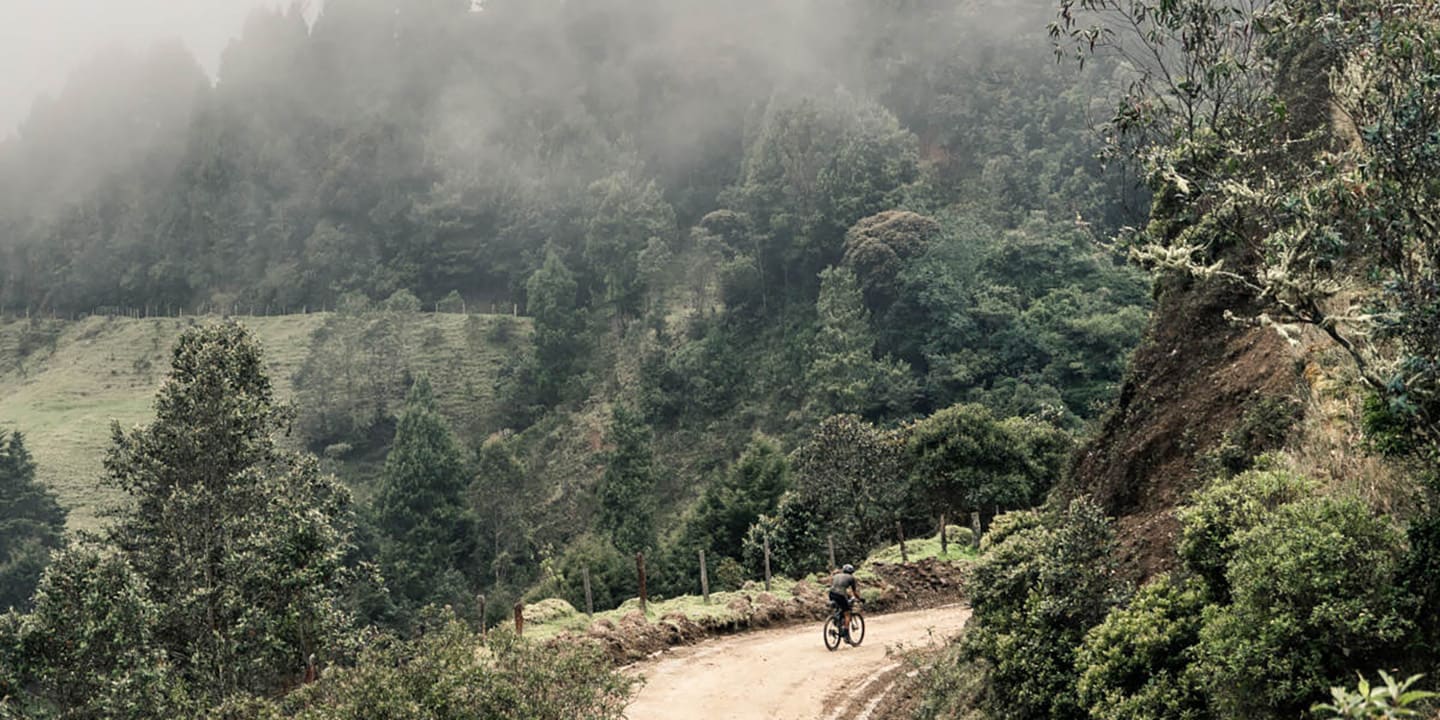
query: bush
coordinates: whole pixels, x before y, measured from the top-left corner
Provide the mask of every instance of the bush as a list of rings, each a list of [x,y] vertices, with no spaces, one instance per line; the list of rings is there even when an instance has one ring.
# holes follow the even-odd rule
[[[1201,634],[1200,659],[1217,710],[1235,718],[1298,717],[1328,687],[1345,681],[1356,668],[1384,665],[1396,655],[1414,627],[1410,619],[1416,603],[1398,584],[1406,553],[1405,537],[1391,523],[1373,517],[1368,508],[1354,499],[1312,498],[1282,506],[1262,523],[1238,536],[1226,577],[1232,590],[1233,604],[1209,609]]]
[[[514,340],[518,333],[518,321],[509,316],[498,316],[492,320],[484,338],[490,343],[502,347],[506,347]],[[481,322],[476,315],[476,323]]]
[[[1303,408],[1294,397],[1269,397],[1263,398],[1247,409],[1239,422],[1225,433],[1219,446],[1213,449],[1200,458],[1201,471],[1208,475],[1225,476],[1241,473],[1253,467],[1255,458],[1264,452],[1280,448],[1294,425],[1301,417]]]
[[[34,611],[17,624],[12,615],[0,637],[10,667],[0,671],[5,682],[25,685],[33,694],[32,701],[59,709],[65,718],[178,717],[174,686],[178,683],[157,638],[162,612],[147,596],[145,583],[124,559],[83,547],[58,552],[43,577],[35,594]]]
[[[452,290],[435,304],[438,312],[456,314],[465,312],[465,301],[457,290]]]
[[[1199,637],[1206,595],[1203,584],[1194,578],[1180,583],[1163,575],[1139,591],[1128,607],[1112,611],[1100,625],[1089,632],[1077,655],[1078,687],[1081,703],[1095,720],[1199,720],[1209,717],[1201,680],[1190,667]]]
[[[534,646],[505,630],[490,633],[488,645],[481,647],[476,636],[461,622],[450,615],[431,632],[411,642],[378,641],[364,651],[355,667],[332,670],[321,680],[277,701],[252,705],[236,717],[248,716],[264,720],[367,720],[373,718],[414,718],[424,720],[468,720],[472,718],[525,718],[533,720],[608,720],[621,718],[636,680],[613,670],[597,647],[565,645]]]
[[[565,600],[578,609],[586,607],[583,577],[584,571],[589,568],[593,603],[596,611],[608,610],[618,606],[625,600],[638,595],[638,582],[633,559],[621,553],[608,539],[592,534],[586,534],[572,542],[558,560],[547,563],[548,579],[526,595],[532,601],[553,597]]]
[[[1400,683],[1381,670],[1382,685],[1372,686],[1362,675],[1355,693],[1340,687],[1331,688],[1333,704],[1317,704],[1311,711],[1329,720],[1362,720],[1371,718],[1382,720],[1405,717],[1417,717],[1421,714],[1419,707],[1438,695],[1433,692],[1409,689],[1423,676],[1415,675]]]
[[[1233,477],[1214,481],[1194,497],[1190,505],[1179,511],[1179,518],[1183,527],[1178,552],[1185,567],[1205,581],[1212,598],[1219,602],[1228,602],[1230,591],[1226,573],[1240,534],[1261,523],[1279,507],[1310,495],[1317,489],[1313,481],[1282,471],[1252,471]]]
[[[972,659],[985,661],[991,668],[992,691],[982,703],[994,716],[1021,719],[1083,716],[1077,691],[1076,652],[1088,631],[1101,622],[1124,598],[1127,587],[1118,576],[1114,558],[1114,538],[1108,521],[1095,503],[1085,499],[1074,501],[1064,513],[1046,517],[1038,524],[1034,513],[1011,514],[995,524],[1001,531],[998,540],[988,539],[985,553],[976,565],[971,585],[974,625],[964,641]]]

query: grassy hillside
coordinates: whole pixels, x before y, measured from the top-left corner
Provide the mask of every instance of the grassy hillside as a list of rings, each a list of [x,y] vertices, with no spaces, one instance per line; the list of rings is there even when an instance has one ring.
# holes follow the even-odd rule
[[[63,505],[70,509],[69,527],[88,530],[98,527],[98,511],[116,498],[99,484],[112,421],[126,428],[150,419],[153,396],[167,368],[170,349],[185,326],[218,318],[138,319],[92,317],[78,322],[13,320],[0,322],[0,428],[23,431],[37,462],[39,479],[56,490]],[[487,410],[494,376],[510,350],[490,343],[475,352],[474,338],[467,339],[467,315],[438,314],[421,316],[415,336],[419,339],[412,351],[412,367],[431,376],[445,409],[454,417],[462,409],[474,414],[477,403]],[[279,398],[289,401],[293,396],[292,378],[307,357],[312,333],[324,324],[327,314],[240,318],[262,342]],[[497,320],[485,316],[479,320],[487,325]]]

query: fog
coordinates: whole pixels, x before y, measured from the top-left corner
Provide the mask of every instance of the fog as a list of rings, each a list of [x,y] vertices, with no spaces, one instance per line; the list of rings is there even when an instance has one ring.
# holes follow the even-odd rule
[[[0,0],[0,87],[0,139],[12,133],[28,112],[37,96],[57,93],[70,73],[102,50],[119,47],[136,51],[162,41],[178,41],[185,45],[213,78],[225,47],[239,32],[247,15],[256,7],[281,4],[274,0]]]
[[[77,308],[258,298],[283,305],[328,305],[350,291],[382,297],[406,287],[422,295],[517,296],[549,247],[585,263],[598,209],[662,198],[655,215],[679,226],[651,234],[680,240],[706,215],[792,194],[810,215],[820,212],[823,175],[851,165],[844,187],[863,187],[877,176],[908,183],[923,152],[935,199],[972,193],[1023,201],[1073,218],[1077,211],[1055,188],[1092,182],[1072,174],[1092,160],[1082,105],[1096,95],[1057,69],[1045,31],[1054,0],[488,0],[315,0],[297,5],[287,0],[0,0],[0,266],[0,305]],[[853,207],[824,231],[831,254]],[[764,236],[811,235],[810,225],[777,214],[793,226]],[[892,190],[875,190],[863,206],[894,202]],[[1026,213],[1006,208],[1006,223]]]

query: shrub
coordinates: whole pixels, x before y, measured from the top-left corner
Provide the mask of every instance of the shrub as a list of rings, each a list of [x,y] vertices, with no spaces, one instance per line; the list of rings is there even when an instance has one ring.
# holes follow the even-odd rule
[[[1217,709],[1232,717],[1296,717],[1326,688],[1342,681],[1357,667],[1374,667],[1393,657],[1412,630],[1413,599],[1398,585],[1406,550],[1403,534],[1390,523],[1376,518],[1359,501],[1326,497],[1302,500],[1277,509],[1267,520],[1238,536],[1226,577],[1234,595],[1232,605],[1208,609],[1201,633],[1200,661]]]
[[[1215,480],[1193,498],[1191,504],[1180,511],[1179,518],[1183,527],[1178,553],[1185,567],[1205,581],[1212,598],[1220,602],[1227,602],[1230,595],[1226,572],[1240,534],[1259,524],[1279,507],[1310,495],[1316,487],[1312,481],[1283,471],[1250,471],[1234,477]]]
[[[451,615],[432,631],[414,641],[403,643],[386,640],[374,643],[363,652],[356,667],[334,669],[322,679],[278,701],[251,706],[243,715],[264,720],[356,720],[376,718],[414,718],[422,720],[468,720],[472,718],[526,718],[534,720],[608,720],[620,718],[636,680],[614,671],[596,647],[565,645],[534,646],[504,630],[493,631],[482,649],[475,634]]]
[[[1089,632],[1077,655],[1078,687],[1081,703],[1095,720],[1197,720],[1210,717],[1200,679],[1191,668],[1201,626],[1206,593],[1200,580],[1174,581],[1163,575],[1139,591],[1128,607],[1112,611],[1101,624]]]
[[[1280,448],[1294,425],[1300,418],[1304,409],[1294,397],[1268,397],[1260,399],[1246,410],[1239,422],[1225,433],[1220,444],[1200,458],[1201,471],[1208,475],[1221,476],[1238,474],[1253,467],[1255,458],[1262,453]]]
[[[583,578],[585,569],[589,569],[593,604],[597,611],[618,607],[625,599],[639,595],[634,560],[619,552],[607,538],[593,534],[585,534],[573,541],[557,561],[547,563],[548,579],[532,590],[527,596],[532,601],[552,597],[564,599],[577,608],[586,608]]]
[[[1073,717],[1083,715],[1076,689],[1075,654],[1087,631],[1101,622],[1124,598],[1126,586],[1117,573],[1113,554],[1115,541],[1108,521],[1095,503],[1083,499],[1074,501],[1064,513],[1046,517],[1043,523],[1034,523],[1030,512],[996,523],[1002,531],[998,542],[992,539],[974,571],[971,587],[974,625],[964,641],[972,659],[988,662],[993,690],[982,703],[995,717],[1026,718]]]
[[[1383,720],[1395,718],[1420,716],[1419,706],[1438,695],[1433,692],[1409,689],[1423,676],[1418,675],[1412,676],[1402,682],[1398,682],[1390,675],[1381,670],[1382,685],[1372,686],[1362,675],[1355,693],[1340,687],[1331,688],[1334,704],[1316,704],[1311,711],[1328,720],[1360,720],[1373,718]]]

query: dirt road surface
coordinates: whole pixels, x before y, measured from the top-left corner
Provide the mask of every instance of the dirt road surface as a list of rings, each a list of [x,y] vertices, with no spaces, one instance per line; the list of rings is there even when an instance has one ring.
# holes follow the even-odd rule
[[[912,648],[943,642],[962,628],[971,613],[961,604],[927,610],[867,616],[867,633],[860,648],[843,645],[834,653],[824,649],[820,622],[709,640],[636,665],[627,671],[643,676],[647,682],[627,711],[628,720],[669,720],[673,718],[704,718],[708,720],[868,720],[899,674],[911,671],[899,658],[886,652],[899,645]]]

